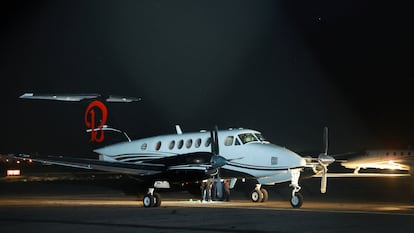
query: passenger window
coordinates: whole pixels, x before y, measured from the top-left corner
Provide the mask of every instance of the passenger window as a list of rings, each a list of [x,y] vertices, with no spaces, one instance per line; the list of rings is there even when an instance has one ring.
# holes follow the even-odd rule
[[[147,143],[143,143],[141,146],[141,150],[146,150],[147,148]]]
[[[233,143],[233,141],[234,137],[232,136],[227,136],[224,143],[226,147],[227,146],[231,146]]]
[[[161,141],[158,141],[156,145],[155,150],[158,150],[156,151],[160,150],[161,146]]]
[[[188,139],[186,143],[186,148],[190,148],[192,145],[192,139]]]
[[[198,138],[195,142],[195,148],[199,148],[201,144],[202,141],[201,138]]]
[[[205,143],[205,147],[209,147],[211,143],[211,138],[209,137],[206,141]]]
[[[172,150],[174,148],[175,144],[175,140],[171,141],[169,145],[169,149]]]
[[[181,149],[183,146],[183,140],[181,139],[178,143],[177,147],[179,148],[177,149]]]

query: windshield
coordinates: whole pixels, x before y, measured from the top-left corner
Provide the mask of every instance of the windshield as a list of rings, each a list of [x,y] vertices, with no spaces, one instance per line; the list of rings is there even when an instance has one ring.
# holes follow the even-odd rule
[[[251,133],[243,133],[245,134],[240,134],[238,135],[243,144],[244,144],[254,141],[258,141],[258,139]]]
[[[255,134],[255,135],[258,139],[258,140],[262,142],[266,142],[267,141],[263,136],[262,134],[258,133]]]
[[[239,134],[238,136],[243,144],[245,144],[251,142],[257,142],[268,143],[268,141],[263,137],[261,133],[242,133],[244,134]]]

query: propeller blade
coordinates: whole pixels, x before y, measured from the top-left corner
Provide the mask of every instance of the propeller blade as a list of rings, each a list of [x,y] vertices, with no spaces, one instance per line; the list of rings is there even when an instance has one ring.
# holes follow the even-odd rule
[[[223,196],[223,189],[221,181],[220,173],[219,170],[215,179],[216,185],[216,194],[219,199],[221,199]]]
[[[324,166],[324,167],[321,179],[321,183],[320,192],[322,193],[326,193],[327,183],[327,167]]]
[[[218,127],[216,126],[215,125],[214,130],[210,131],[211,145],[211,149],[212,155],[210,161],[211,164],[213,169],[221,167],[227,164],[228,161],[223,157],[219,155],[219,151],[218,132]]]
[[[218,155],[219,153],[219,148],[218,133],[218,128],[216,125],[214,128],[214,137],[215,141],[214,139],[215,143],[214,145],[215,151],[216,153],[214,154]]]
[[[221,199],[223,196],[223,189],[221,181],[220,172],[220,168],[228,163],[228,160],[222,156],[219,155],[219,151],[218,128],[216,125],[212,131],[210,131],[211,145],[211,149],[212,155],[210,161],[212,167],[211,171],[215,171],[211,173],[209,173],[213,176],[215,176],[214,180],[216,183],[216,193],[217,197]]]
[[[321,180],[321,185],[320,189],[321,193],[326,193],[327,185],[327,178],[328,166],[336,160],[331,156],[328,155],[328,127],[324,127],[323,141],[324,145],[324,152],[318,156],[318,162],[322,167],[323,168]]]
[[[323,140],[324,150],[324,154],[327,155],[328,153],[328,141],[329,143],[328,138],[328,127],[325,126],[324,129]]]
[[[210,131],[211,145],[211,151],[213,155],[218,155],[219,153],[218,136],[218,130],[217,126],[215,126],[213,131]]]

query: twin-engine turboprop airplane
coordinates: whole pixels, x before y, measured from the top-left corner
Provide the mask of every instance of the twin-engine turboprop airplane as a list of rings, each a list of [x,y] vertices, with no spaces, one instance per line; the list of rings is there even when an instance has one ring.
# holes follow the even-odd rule
[[[251,193],[251,199],[255,202],[265,202],[268,198],[268,193],[261,185],[289,182],[292,189],[292,194],[290,202],[293,208],[300,208],[304,200],[300,193],[299,179],[302,170],[306,167],[318,168],[322,173],[321,192],[325,192],[327,167],[334,159],[325,153],[316,158],[314,163],[307,163],[305,159],[289,149],[273,144],[266,140],[259,131],[248,129],[234,129],[206,131],[183,133],[178,125],[175,134],[157,136],[132,140],[128,136],[126,141],[101,147],[94,150],[99,156],[99,160],[74,158],[67,158],[56,156],[51,156],[40,158],[30,158],[34,161],[58,165],[128,174],[147,181],[148,192],[143,199],[143,207],[156,207],[161,205],[160,195],[153,190],[157,188],[170,188],[172,183],[197,182],[207,178],[228,178],[234,181],[238,179],[253,179],[257,181],[257,185]],[[89,105],[85,113],[85,122],[91,135],[91,140],[102,141],[106,130],[116,130],[105,126],[107,110],[102,101],[98,100],[99,95],[36,95],[32,93],[26,93],[19,98],[28,99],[39,99],[69,101],[93,100]],[[111,97],[106,99],[107,102],[128,102],[135,99],[120,97]],[[97,115],[102,116],[100,120],[94,119]]]

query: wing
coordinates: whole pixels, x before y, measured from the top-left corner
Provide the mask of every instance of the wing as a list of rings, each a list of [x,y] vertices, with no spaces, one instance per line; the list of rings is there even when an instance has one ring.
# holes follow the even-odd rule
[[[92,170],[112,172],[124,174],[137,175],[143,176],[148,175],[152,175],[160,173],[165,170],[165,166],[161,164],[150,164],[144,163],[140,164],[136,164],[117,162],[111,162],[103,161],[92,159],[87,159],[71,157],[55,156],[47,156],[43,157],[42,156],[38,157],[24,158],[15,157],[18,159],[24,159],[22,160],[30,159],[35,162],[39,162],[48,165],[56,165],[83,169]]]
[[[406,177],[411,175],[408,173],[327,173],[327,177],[330,178],[367,178],[386,177]],[[321,174],[317,174],[312,177],[321,177]]]
[[[211,158],[211,153],[205,152],[182,154],[159,159],[155,159],[150,161],[138,163],[114,162],[105,161],[94,159],[87,159],[76,157],[52,156],[42,156],[30,157],[26,155],[24,157],[18,156],[14,156],[14,158],[22,160],[32,160],[32,161],[50,165],[56,165],[77,168],[91,170],[103,171],[140,176],[146,176],[159,174],[165,172],[177,170],[178,171],[203,171],[207,172],[212,169]]]

